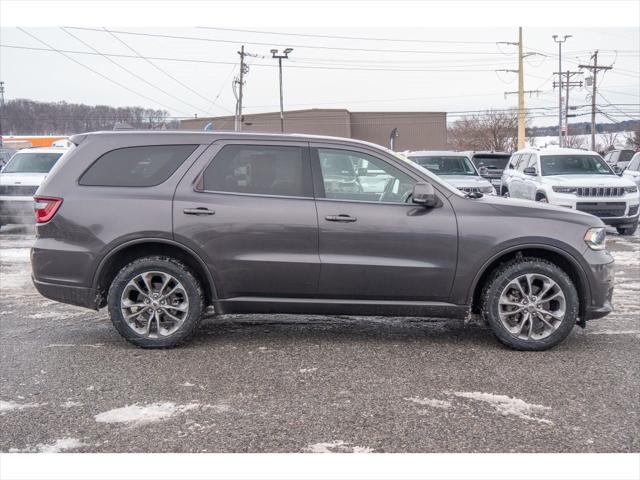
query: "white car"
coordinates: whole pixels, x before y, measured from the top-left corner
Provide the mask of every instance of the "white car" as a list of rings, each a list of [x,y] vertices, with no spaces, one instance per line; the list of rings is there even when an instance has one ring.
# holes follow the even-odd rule
[[[0,226],[8,224],[30,224],[35,223],[34,203],[33,196],[54,165],[68,149],[56,147],[58,148],[34,148],[22,149],[13,155],[0,174]]]
[[[616,227],[620,234],[631,235],[636,231],[638,224],[638,212],[640,201],[637,185],[626,177],[617,176],[609,165],[597,153],[577,149],[559,148],[538,150],[533,148],[521,150],[513,154],[502,176],[501,193],[505,196],[533,200],[579,210],[597,216],[606,224]]]
[[[489,180],[482,177],[467,153],[448,151],[409,151],[402,154],[411,161],[423,167],[442,178],[445,181],[456,188],[466,193],[480,193],[484,194],[495,195],[496,191]]]
[[[637,152],[632,158],[627,167],[624,171],[622,175],[623,178],[626,178],[632,181],[640,188],[640,152]]]

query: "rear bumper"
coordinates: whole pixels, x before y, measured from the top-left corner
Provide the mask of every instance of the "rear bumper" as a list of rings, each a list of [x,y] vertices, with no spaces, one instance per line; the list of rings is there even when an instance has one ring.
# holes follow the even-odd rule
[[[90,288],[51,283],[39,281],[32,277],[34,285],[38,292],[45,297],[56,301],[91,309],[98,310],[101,303],[101,296],[97,290]]]

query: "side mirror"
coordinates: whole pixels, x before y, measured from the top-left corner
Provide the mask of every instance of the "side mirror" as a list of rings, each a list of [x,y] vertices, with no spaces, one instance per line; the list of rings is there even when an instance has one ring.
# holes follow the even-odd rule
[[[433,187],[430,183],[424,183],[420,182],[415,184],[413,190],[412,195],[412,199],[413,203],[429,208],[436,207],[439,203]]]
[[[536,168],[534,167],[526,167],[523,171],[524,174],[530,176],[536,176],[537,174]]]
[[[367,168],[361,167],[357,169],[357,176],[366,176],[367,174]]]
[[[489,173],[489,169],[485,166],[480,166],[479,171],[480,175],[483,176],[487,176]]]
[[[615,174],[620,175],[621,175],[623,171],[619,166],[615,165],[614,167],[613,165],[613,170]]]

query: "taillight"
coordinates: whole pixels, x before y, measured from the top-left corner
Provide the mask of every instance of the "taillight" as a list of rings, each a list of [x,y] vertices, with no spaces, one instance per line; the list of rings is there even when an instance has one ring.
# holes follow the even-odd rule
[[[43,223],[47,222],[52,219],[58,210],[61,205],[63,200],[62,198],[46,197],[41,197],[37,196],[39,197],[34,197],[35,203],[36,223]]]

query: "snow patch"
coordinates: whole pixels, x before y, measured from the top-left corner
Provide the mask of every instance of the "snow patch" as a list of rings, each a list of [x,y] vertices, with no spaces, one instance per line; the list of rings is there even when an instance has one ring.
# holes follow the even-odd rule
[[[614,258],[617,265],[634,266],[640,266],[640,250],[636,250],[632,251],[620,251],[610,252]]]
[[[441,400],[426,398],[412,397],[404,398],[404,400],[413,402],[420,405],[433,407],[436,408],[448,409],[452,406],[451,402],[445,400]]]
[[[95,415],[95,421],[102,423],[121,423],[138,425],[156,422],[168,419],[173,416],[199,407],[199,404],[176,405],[173,401],[163,403],[155,403],[144,405],[130,405],[123,407],[114,409]]]
[[[374,451],[372,448],[360,446],[350,446],[350,444],[341,440],[337,440],[330,442],[321,442],[307,446],[303,451],[310,453],[370,453]]]
[[[9,401],[0,401],[0,412],[4,412],[16,410],[20,410],[30,408],[35,408],[40,406],[43,404],[32,403],[20,404],[15,402]]]
[[[63,451],[77,449],[86,445],[79,440],[74,438],[65,438],[63,439],[58,439],[52,444],[38,444],[36,448],[38,452],[43,453],[59,453]]]
[[[13,262],[30,262],[30,248],[3,248],[0,252],[0,261]]]
[[[445,392],[459,397],[481,402],[487,403],[504,416],[513,415],[523,419],[535,421],[542,423],[549,424],[554,423],[549,420],[533,416],[529,414],[541,413],[550,409],[550,407],[534,404],[530,404],[520,399],[507,396],[481,392]]]
[[[83,403],[74,401],[67,401],[63,403],[62,402],[61,407],[64,408],[68,409],[70,408],[79,407],[83,405]]]

